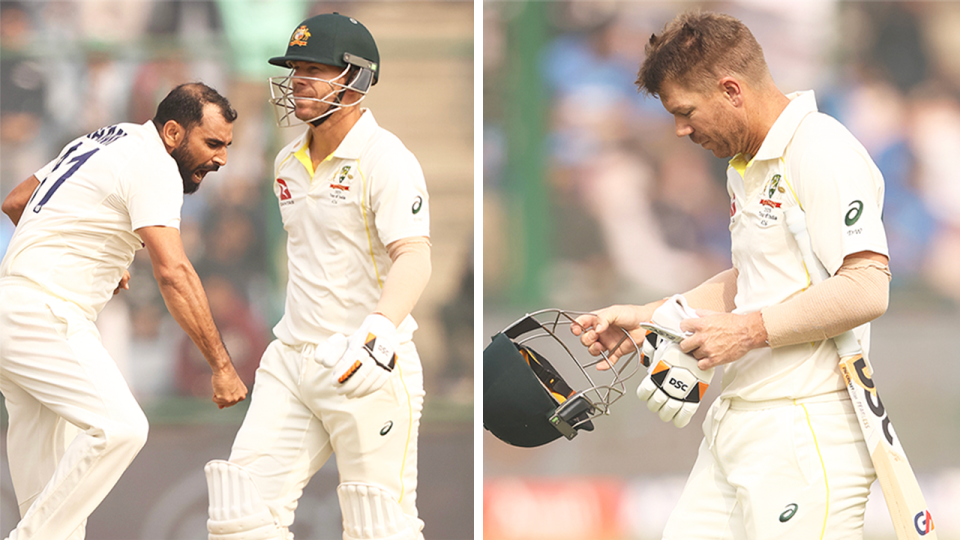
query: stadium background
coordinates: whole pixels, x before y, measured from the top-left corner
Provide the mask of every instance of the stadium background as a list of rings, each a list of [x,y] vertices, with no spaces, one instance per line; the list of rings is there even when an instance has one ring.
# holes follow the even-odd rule
[[[873,326],[872,360],[885,403],[920,480],[940,539],[960,539],[960,399],[956,395],[960,317],[960,183],[960,2],[842,2],[818,0],[808,2],[485,2],[483,14],[483,341],[527,312],[547,307],[587,311],[615,303],[641,303],[689,288],[729,265],[728,200],[723,183],[725,162],[674,135],[672,119],[655,99],[639,96],[633,83],[646,41],[680,10],[702,7],[740,17],[757,36],[781,91],[815,89],[820,109],[842,120],[867,147],[886,177],[885,219],[893,269],[890,309]],[[534,449],[514,449],[483,432],[483,518],[485,539],[657,539],[697,453],[703,410],[682,431],[661,422],[631,395],[642,375],[637,375],[611,416],[596,421],[596,431]],[[866,533],[868,539],[895,538],[878,487],[867,508]]]
[[[284,52],[287,38],[301,20],[316,13],[336,11],[362,20],[377,39],[382,58],[383,76],[365,101],[381,125],[397,134],[422,162],[432,201],[433,275],[414,315],[421,326],[416,338],[424,365],[427,398],[421,430],[419,506],[429,538],[460,539],[473,537],[472,349],[473,323],[473,4],[468,2],[331,2],[235,0],[209,1],[1,1],[0,6],[0,197],[54,157],[68,140],[115,122],[143,122],[152,117],[159,100],[177,83],[199,79],[223,92],[239,112],[227,167],[208,177],[199,193],[184,199],[182,233],[188,253],[205,285],[218,326],[248,387],[272,327],[282,314],[285,279],[284,235],[271,185],[273,159],[280,147],[302,130],[276,128],[266,78],[285,73],[265,61]],[[209,400],[209,368],[167,313],[152,276],[147,252],[140,250],[132,269],[131,289],[113,299],[98,320],[101,332],[151,421],[151,433],[145,448],[89,521],[87,538],[102,540],[205,538],[206,489],[201,466],[209,459],[226,457],[247,403],[220,412]],[[306,489],[293,531],[299,539],[340,538],[335,468],[328,463]],[[18,514],[6,462],[4,409],[0,416],[0,538],[17,523]],[[5,216],[0,219],[0,252],[5,251],[14,227]]]

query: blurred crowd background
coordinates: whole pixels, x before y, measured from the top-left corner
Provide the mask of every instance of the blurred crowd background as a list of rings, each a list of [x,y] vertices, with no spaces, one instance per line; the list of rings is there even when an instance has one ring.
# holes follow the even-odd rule
[[[181,232],[188,254],[204,284],[216,322],[241,376],[252,389],[253,375],[283,310],[286,279],[285,236],[272,187],[274,158],[279,149],[306,128],[277,129],[267,80],[286,71],[266,64],[268,58],[283,54],[292,31],[301,20],[318,13],[337,12],[357,18],[373,32],[381,53],[382,76],[362,105],[371,109],[380,125],[396,134],[421,161],[430,194],[433,274],[413,314],[420,326],[415,339],[423,362],[427,395],[423,431],[468,433],[472,425],[473,373],[473,175],[474,5],[469,2],[325,2],[298,0],[156,0],[0,1],[0,198],[57,155],[68,141],[101,127],[120,122],[142,123],[153,117],[158,103],[176,84],[200,80],[227,96],[239,113],[226,168],[208,176],[199,192],[184,199]],[[210,372],[204,358],[168,314],[153,277],[148,252],[140,250],[132,267],[130,289],[110,300],[97,322],[105,342],[154,426],[150,441],[161,441],[157,426],[212,422],[230,425],[223,435],[226,452],[247,404],[219,412],[211,403]],[[472,488],[456,496],[437,494],[469,517],[472,507]],[[434,532],[466,538],[472,529],[468,518],[446,530],[434,520]],[[15,228],[4,215],[0,220],[0,255],[4,253]],[[472,478],[472,461],[464,460],[462,476],[446,472],[449,482]],[[94,515],[91,535],[107,538]],[[448,507],[443,511],[455,522],[460,514]],[[16,523],[3,513],[5,532]],[[0,505],[5,511],[13,501],[5,499]]]
[[[886,190],[884,217],[893,270],[890,309],[874,326],[872,349],[884,400],[923,483],[940,538],[960,538],[960,459],[953,449],[960,440],[960,399],[955,398],[957,329],[960,324],[960,22],[960,2],[853,2],[826,0],[799,2],[747,0],[719,2],[615,2],[611,1],[485,2],[483,17],[483,332],[484,340],[524,314],[547,306],[586,311],[617,303],[643,303],[689,289],[730,265],[729,200],[725,187],[726,161],[675,135],[673,119],[656,99],[639,94],[634,83],[648,37],[684,9],[721,11],[741,19],[758,38],[778,87],[786,93],[814,89],[820,110],[840,119],[864,144],[885,176]],[[486,538],[583,538],[656,538],[694,460],[703,412],[683,431],[663,424],[629,395],[613,407],[614,415],[597,421],[597,431],[532,450],[512,448],[484,433],[484,518]],[[867,538],[893,538],[879,492],[868,507]]]

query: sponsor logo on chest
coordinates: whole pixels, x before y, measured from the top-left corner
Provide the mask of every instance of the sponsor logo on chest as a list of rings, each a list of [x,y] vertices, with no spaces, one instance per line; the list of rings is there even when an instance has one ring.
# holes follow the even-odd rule
[[[276,182],[279,189],[279,204],[283,206],[295,203],[294,202],[291,193],[288,186],[285,181],[281,178],[277,178]]]
[[[350,189],[350,185],[354,177],[351,165],[343,165],[337,172],[329,185],[330,189],[329,198],[331,203],[336,204],[347,200],[347,193]]]
[[[786,189],[781,185],[782,177],[780,174],[774,174],[771,178],[765,185],[761,193],[760,203],[761,207],[758,213],[759,219],[759,223],[761,227],[769,227],[778,224],[783,213],[778,211],[781,207],[783,203],[779,200]]]

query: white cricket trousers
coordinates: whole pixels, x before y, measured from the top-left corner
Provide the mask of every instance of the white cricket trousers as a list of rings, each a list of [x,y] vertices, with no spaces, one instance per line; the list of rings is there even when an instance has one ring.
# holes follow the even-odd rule
[[[313,360],[314,346],[294,348],[275,339],[267,348],[257,371],[249,409],[233,444],[230,461],[244,467],[251,475],[269,509],[284,527],[292,524],[298,501],[307,482],[335,452],[341,482],[358,482],[374,484],[390,492],[398,501],[404,512],[420,525],[416,505],[417,470],[417,439],[424,394],[420,360],[412,341],[402,341],[397,351],[398,361],[393,374],[382,388],[367,396],[350,399],[336,393],[333,370]]]
[[[871,485],[876,477],[852,404],[845,390],[805,399],[752,402],[719,399],[710,407],[703,425],[704,437],[696,462],[682,493],[680,501],[668,521],[662,537],[666,540],[849,540],[862,538],[864,513]]]
[[[10,535],[9,540],[78,540],[84,537],[86,519],[106,496],[145,443],[148,429],[147,420],[114,362],[102,345],[96,327],[76,305],[51,296],[28,281],[5,277],[0,283],[0,392],[4,396],[9,418],[7,437],[8,457],[12,480],[22,518]]]

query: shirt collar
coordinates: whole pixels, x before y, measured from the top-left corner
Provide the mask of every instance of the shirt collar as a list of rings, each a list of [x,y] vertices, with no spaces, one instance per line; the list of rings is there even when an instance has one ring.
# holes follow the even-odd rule
[[[369,109],[362,109],[362,115],[331,155],[326,158],[351,159],[358,159],[365,143],[378,127],[377,123]],[[311,131],[307,129],[290,145],[291,153],[304,165],[312,176],[314,173],[312,163],[308,154],[308,149]]]
[[[157,143],[166,150],[166,147],[161,138],[158,130],[156,126],[152,120],[148,120],[142,125],[150,135],[148,137],[153,141]]]
[[[787,146],[793,137],[801,122],[809,113],[818,111],[814,91],[810,90],[802,92],[797,92],[787,95],[790,102],[771,127],[754,159],[759,160],[777,159],[783,156]]]
[[[363,148],[368,140],[373,134],[378,126],[373,116],[373,113],[368,109],[362,109],[362,114],[355,125],[353,126],[337,148],[333,153],[333,157],[341,159],[358,159]]]

